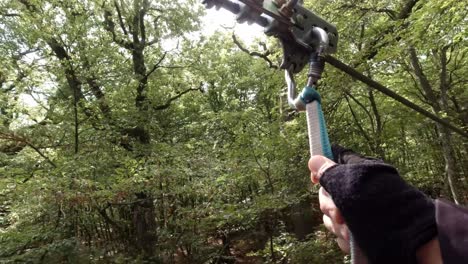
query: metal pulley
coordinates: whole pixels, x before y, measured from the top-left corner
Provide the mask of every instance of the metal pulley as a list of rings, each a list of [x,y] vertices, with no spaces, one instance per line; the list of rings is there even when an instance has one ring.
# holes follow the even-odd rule
[[[317,52],[318,46],[324,44],[323,40],[326,36],[328,40],[326,45],[321,47],[321,53],[325,53],[330,54],[336,52],[338,39],[338,33],[335,26],[329,23],[304,7],[295,0],[238,0],[234,1],[228,0],[204,0],[203,3],[209,8],[213,7],[226,9],[237,15],[238,22],[256,23],[263,27],[267,36],[273,36],[279,39],[283,49],[283,59],[281,64],[281,68],[290,70],[294,73],[299,73],[308,63],[312,53]],[[320,34],[317,34],[320,28]]]

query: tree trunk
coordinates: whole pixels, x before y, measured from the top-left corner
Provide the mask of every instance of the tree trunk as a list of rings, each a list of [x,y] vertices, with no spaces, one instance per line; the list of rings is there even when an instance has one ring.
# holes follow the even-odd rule
[[[153,257],[155,252],[154,253],[154,249],[156,242],[156,238],[155,229],[156,231],[155,210],[153,200],[149,196],[144,193],[138,193],[137,195],[138,201],[134,205],[132,209],[133,217],[132,222],[134,230],[133,229],[136,248],[140,251],[147,257]]]
[[[456,162],[454,153],[452,145],[451,135],[447,128],[437,123],[437,127],[439,132],[439,139],[442,145],[443,156],[445,161],[445,172],[448,183],[453,200],[457,204],[464,203],[462,194],[461,196],[462,191],[459,189],[462,187],[462,183],[458,177],[456,170],[455,171],[456,166]]]
[[[438,115],[448,112],[447,91],[449,85],[446,80],[446,66],[445,49],[442,49],[441,60],[440,89],[441,94],[439,100],[423,70],[416,52],[415,48],[411,47],[409,51],[410,55],[410,61],[413,68],[414,72],[429,103],[434,112]],[[442,146],[442,152],[445,163],[445,174],[453,201],[458,204],[463,201],[462,197],[460,188],[463,186],[461,181],[458,176],[456,169],[456,164],[450,131],[445,127],[438,123],[437,124],[437,133]]]

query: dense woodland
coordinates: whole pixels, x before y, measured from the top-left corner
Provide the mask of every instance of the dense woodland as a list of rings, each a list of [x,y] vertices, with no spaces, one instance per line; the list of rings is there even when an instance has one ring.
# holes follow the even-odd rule
[[[278,69],[282,50],[274,38],[246,45],[227,28],[207,37],[200,33],[204,7],[196,0],[0,0],[0,263],[345,263],[347,259],[321,224],[322,215],[317,204],[317,188],[311,186],[307,166],[309,156],[305,116],[292,111],[286,102],[283,72]],[[338,58],[433,113],[466,130],[468,121],[468,33],[467,2],[458,0],[364,0],[305,0],[306,6],[337,26],[340,36]],[[327,65],[320,89],[331,140],[369,156],[378,157],[397,167],[405,179],[432,197],[442,197],[465,205],[468,199],[468,180],[467,140]]]

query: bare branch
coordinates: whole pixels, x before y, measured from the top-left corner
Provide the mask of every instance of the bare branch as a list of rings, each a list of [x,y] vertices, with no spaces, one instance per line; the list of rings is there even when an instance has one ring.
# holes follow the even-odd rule
[[[170,98],[162,105],[157,106],[153,107],[153,110],[157,110],[157,111],[166,109],[170,107],[172,102],[178,99],[184,95],[192,91],[198,91],[203,92],[202,88],[203,84],[204,83],[200,83],[199,87],[195,88],[190,88],[181,92],[174,96]]]
[[[92,76],[84,76],[84,78],[89,87],[91,92],[93,95],[97,100],[99,109],[100,109],[102,113],[107,119],[111,119],[111,109],[107,102],[106,101],[105,95],[100,84],[99,85],[98,78],[92,73],[89,74]],[[92,68],[86,56],[84,57],[83,58],[83,66],[88,69]]]
[[[125,35],[128,35],[128,33],[125,26],[125,23],[124,23],[121,11],[117,1],[114,1],[114,3],[117,13],[119,21],[120,26],[122,30]]]
[[[381,8],[365,7],[360,6],[352,4],[344,4],[339,8],[346,9],[355,9],[364,12],[384,13],[388,15],[392,20],[395,20],[397,17],[397,12],[393,10],[385,8]]]
[[[452,45],[450,44],[448,45],[450,49],[449,53],[449,57],[447,59],[447,66],[451,61],[453,56],[452,56],[454,52],[455,48],[455,45]]]
[[[49,158],[37,147],[32,143],[24,137],[12,134],[1,132],[0,133],[0,139],[1,139],[18,142],[19,143],[25,144],[30,147],[43,158],[49,163],[52,167],[57,168],[56,164]]]
[[[417,56],[416,51],[414,47],[411,47],[409,51],[410,55],[410,59],[412,67],[421,87],[424,92],[426,97],[427,97],[429,102],[431,102],[431,106],[433,106],[435,110],[440,111],[439,107],[437,103],[437,98],[433,90],[431,85],[424,72]]]
[[[31,49],[19,52],[13,56],[16,59],[18,59],[22,57],[31,53],[32,53],[36,52],[40,50],[39,48],[33,48],[35,49]]]
[[[356,125],[363,136],[366,140],[371,145],[370,143],[371,141],[370,137],[369,137],[359,121],[359,119],[356,114],[351,105],[347,95],[345,95],[345,99],[352,115]]]
[[[160,40],[156,38],[157,39],[154,39],[150,41],[145,44],[146,46],[150,46],[158,42]]]
[[[345,91],[346,97],[344,98],[348,97],[352,99],[357,105],[361,107],[369,118],[371,122],[373,132],[375,132],[374,121],[374,119],[368,109],[348,91]]]
[[[112,19],[112,15],[110,11],[106,10],[104,12],[104,16],[105,24],[104,26],[105,30],[106,30],[111,33],[113,41],[119,45],[120,46],[127,49],[133,49],[133,44],[130,42],[125,40],[118,37],[115,31],[115,24]]]
[[[7,17],[20,17],[20,14],[14,13],[3,13],[5,14],[0,14],[0,16]]]
[[[145,78],[147,78],[155,71],[159,68],[160,68],[160,65],[165,58],[167,54],[167,52],[164,52],[164,53],[158,61],[146,75]]]
[[[158,25],[159,19],[163,18],[162,17],[162,15],[159,15],[155,17],[153,21],[153,27],[156,29]],[[149,41],[145,44],[146,46],[150,46],[158,42],[160,40],[157,38],[154,39]],[[162,12],[161,10],[160,12]],[[150,9],[151,11],[151,8]]]
[[[139,33],[140,29],[139,24],[139,17],[140,1],[138,0],[134,0],[133,3],[133,4],[134,13],[131,25],[131,29],[132,39],[134,47],[137,47],[141,43],[139,37]]]
[[[259,167],[260,170],[264,173],[266,178],[268,182],[269,188],[270,186],[270,190],[273,194],[274,190],[274,186],[272,180],[271,181],[270,164],[268,160],[268,164],[267,168],[264,168],[261,164],[261,163],[258,158],[254,151],[252,151],[253,157],[254,157],[256,162]]]
[[[139,11],[139,21],[141,40],[141,44],[144,45],[145,45],[146,41],[146,31],[144,19],[146,15],[149,4],[150,3],[146,0],[143,0],[143,3],[141,8]]]
[[[266,61],[268,63],[269,67],[269,68],[278,69],[279,67],[272,62],[268,57],[268,56],[270,53],[270,51],[268,49],[265,53],[253,52],[250,51],[241,45],[241,44],[236,37],[235,34],[232,34],[232,37],[233,41],[240,50],[248,54],[253,57],[257,57],[262,59]]]

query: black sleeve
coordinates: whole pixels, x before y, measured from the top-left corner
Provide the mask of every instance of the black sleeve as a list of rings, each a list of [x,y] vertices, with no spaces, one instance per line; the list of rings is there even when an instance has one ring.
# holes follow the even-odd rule
[[[438,231],[438,237],[443,260],[445,264],[464,264],[468,263],[468,208],[464,208],[443,200],[438,199],[436,202],[436,219]]]
[[[369,159],[343,148],[338,151],[335,146],[334,151],[335,158],[340,164],[328,169],[322,176],[320,180],[321,185],[330,193],[336,205],[340,210],[357,243],[367,256],[371,263],[416,263],[416,250],[435,237],[437,233],[434,202],[420,191],[409,185],[402,179],[395,168],[379,160]]]

